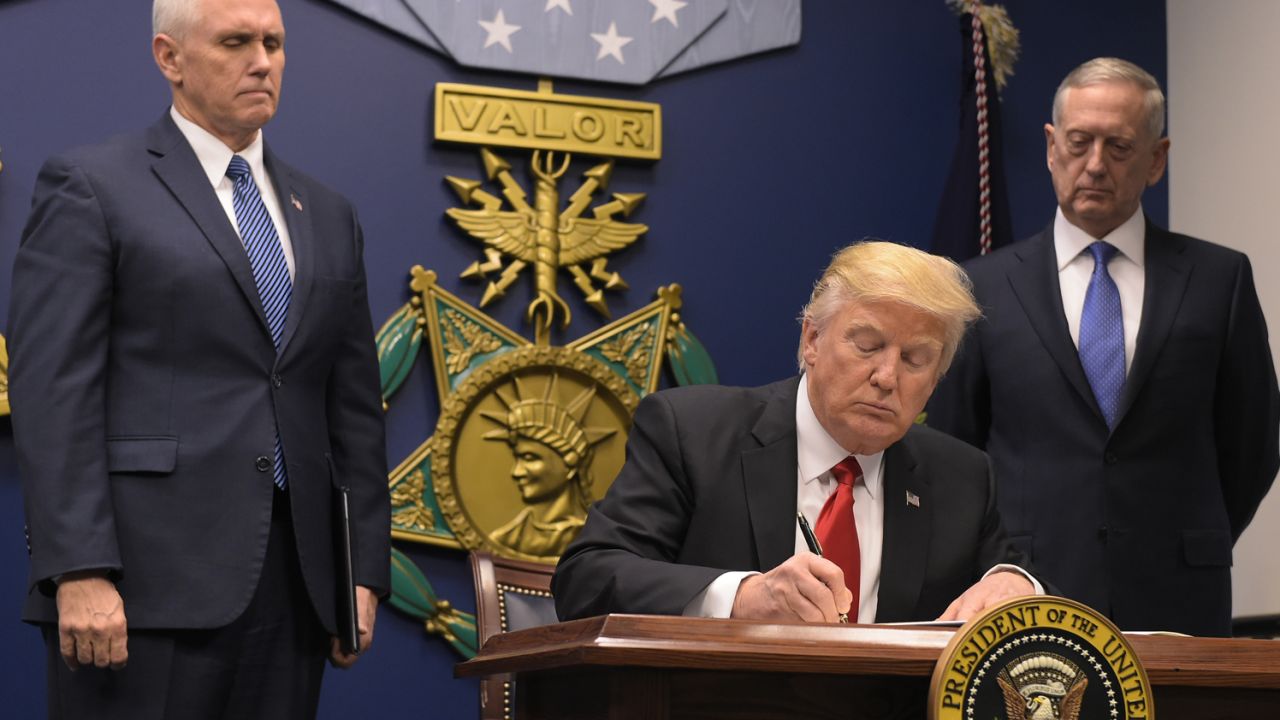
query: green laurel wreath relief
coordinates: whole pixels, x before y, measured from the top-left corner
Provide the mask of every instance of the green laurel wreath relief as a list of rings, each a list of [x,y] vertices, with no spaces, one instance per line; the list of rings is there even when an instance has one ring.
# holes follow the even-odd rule
[[[441,636],[454,650],[467,659],[474,657],[478,650],[478,640],[475,615],[454,609],[449,601],[439,598],[427,578],[410,558],[400,551],[392,548],[392,594],[389,602],[395,608],[422,622],[427,633]]]
[[[420,321],[420,313],[412,303],[407,303],[396,311],[379,332],[376,341],[380,370],[382,395],[384,403],[391,397],[410,374],[421,346],[422,332]]]
[[[667,350],[668,362],[678,386],[701,384],[718,384],[718,377],[713,361],[703,345],[682,323],[674,333],[673,342],[669,343]]]

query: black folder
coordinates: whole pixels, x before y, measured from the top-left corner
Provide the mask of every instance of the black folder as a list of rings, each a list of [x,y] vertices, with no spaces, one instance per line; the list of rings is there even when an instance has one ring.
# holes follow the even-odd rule
[[[348,654],[356,654],[359,648],[358,620],[355,587],[355,576],[348,488],[344,486],[336,486],[334,492],[335,536],[335,557],[337,565],[337,586],[336,591],[337,625],[341,650]]]

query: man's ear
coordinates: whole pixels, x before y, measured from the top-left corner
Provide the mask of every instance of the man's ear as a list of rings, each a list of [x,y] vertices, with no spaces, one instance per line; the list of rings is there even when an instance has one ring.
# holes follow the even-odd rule
[[[815,323],[810,318],[805,318],[802,323],[801,354],[803,360],[806,367],[810,367],[814,364],[817,354],[817,341],[819,332]]]
[[[1052,124],[1046,123],[1044,129],[1046,144],[1046,161],[1048,169],[1052,172],[1053,168],[1053,145],[1055,128]]]
[[[181,51],[177,41],[167,34],[161,33],[154,36],[152,44],[153,57],[160,71],[172,85],[179,86],[182,82],[182,62]]]
[[[1170,145],[1170,140],[1167,136],[1157,141],[1153,150],[1152,163],[1147,176],[1147,186],[1154,186],[1161,178],[1166,170],[1168,153]]]

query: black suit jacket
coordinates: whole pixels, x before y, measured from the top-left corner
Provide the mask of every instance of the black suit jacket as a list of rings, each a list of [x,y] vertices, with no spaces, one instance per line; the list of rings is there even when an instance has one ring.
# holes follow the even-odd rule
[[[1000,485],[1000,510],[1014,542],[1031,554],[1037,568],[1066,594],[1108,614],[1125,630],[1167,629],[1202,635],[1229,635],[1231,610],[1229,571],[1233,544],[1249,522],[1280,466],[1277,450],[1280,401],[1264,323],[1247,258],[1243,254],[1146,224],[1145,294],[1137,342],[1114,433],[1107,429],[1071,339],[1063,310],[1051,228],[1030,239],[966,264],[985,316],[970,333],[954,365],[932,398],[928,423],[988,451]]]
[[[377,362],[366,295],[361,232],[350,204],[266,151],[265,157],[290,233],[296,264],[293,294],[279,355],[273,345],[245,251],[188,143],[167,114],[145,132],[48,160],[37,181],[31,214],[15,261],[10,320],[13,421],[31,546],[30,589],[23,617],[34,622],[56,620],[50,578],[79,569],[107,568],[115,575],[131,628],[216,628],[238,617],[253,595],[266,548],[274,492],[270,464],[278,427],[286,459],[292,515],[303,577],[319,618],[331,633],[335,628],[331,487],[342,482],[351,488],[359,584],[389,589],[389,507]]]
[[[797,445],[795,419],[798,377],[759,388],[697,386],[668,390],[647,396],[639,405],[628,441],[626,463],[603,500],[592,507],[582,532],[563,555],[552,582],[557,608],[562,620],[615,612],[679,615],[688,602],[718,576],[730,570],[769,571],[794,554],[797,498]],[[932,620],[995,563],[1027,564],[1007,541],[996,510],[986,455],[928,428],[915,426],[885,453],[883,555],[876,621]],[[919,507],[906,503],[908,491],[919,497]]]

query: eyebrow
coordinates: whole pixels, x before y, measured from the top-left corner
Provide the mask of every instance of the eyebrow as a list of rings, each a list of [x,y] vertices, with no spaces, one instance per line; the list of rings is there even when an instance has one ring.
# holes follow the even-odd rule
[[[237,27],[239,28],[229,29],[216,35],[219,40],[236,38],[240,39],[261,37],[264,39],[272,39],[283,40],[285,33],[283,29],[276,30],[272,30],[264,32],[248,27]]]

